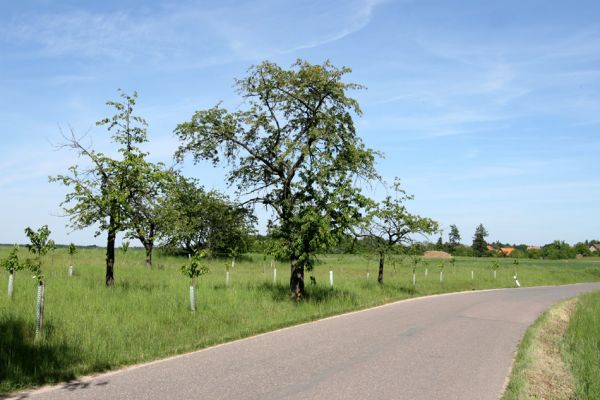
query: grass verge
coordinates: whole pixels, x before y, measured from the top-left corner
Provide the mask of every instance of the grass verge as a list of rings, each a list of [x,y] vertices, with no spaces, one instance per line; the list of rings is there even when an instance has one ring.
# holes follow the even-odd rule
[[[572,376],[567,365],[563,360],[562,351],[565,335],[568,328],[570,318],[577,304],[577,299],[575,298],[560,303],[544,313],[529,327],[519,347],[508,385],[502,399],[507,400],[543,399],[563,400],[574,399],[574,385]]]
[[[600,399],[600,292],[595,292],[581,296],[568,328],[565,340],[565,357],[570,366],[574,376],[575,388],[577,399],[585,400]]]

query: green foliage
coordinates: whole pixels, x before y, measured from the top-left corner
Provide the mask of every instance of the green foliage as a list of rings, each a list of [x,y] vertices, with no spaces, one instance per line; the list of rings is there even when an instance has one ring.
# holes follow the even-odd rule
[[[472,246],[473,256],[480,257],[488,254],[487,245],[485,238],[489,234],[481,223],[476,229],[473,239]]]
[[[207,248],[212,254],[221,255],[246,252],[251,244],[251,236],[255,219],[250,210],[233,202],[226,196],[216,191],[206,192],[194,179],[187,179],[179,176],[176,183],[170,187],[167,198],[161,208],[161,216],[163,227],[161,234],[161,240],[168,249],[182,249],[191,254]]]
[[[29,240],[30,240],[30,244],[27,244],[27,247],[30,252],[39,257],[45,256],[48,252],[56,247],[54,241],[49,239],[49,235],[52,234],[47,225],[44,225],[34,232],[30,227],[25,228],[25,233]]]
[[[192,282],[195,282],[195,279],[210,272],[208,267],[206,266],[205,259],[208,255],[208,252],[204,251],[200,251],[194,254],[194,255],[186,264],[182,265],[180,269],[183,274],[191,278]]]
[[[71,256],[75,255],[77,251],[77,248],[74,243],[70,243],[68,247],[68,254]]]
[[[408,212],[405,205],[406,201],[413,199],[413,196],[409,195],[401,188],[400,181],[397,177],[393,184],[394,196],[388,195],[378,204],[372,206],[360,227],[362,235],[370,239],[369,243],[374,251],[381,253],[388,253],[392,251],[401,244],[406,244],[413,243],[414,237],[418,235],[426,235],[435,233],[439,231],[439,224],[431,219],[412,214]]]
[[[18,245],[15,245],[9,254],[6,258],[0,260],[0,267],[1,267],[11,274],[24,268],[25,265],[20,261],[18,255],[19,249]]]
[[[148,266],[152,266],[152,253],[155,242],[165,231],[171,221],[166,221],[164,210],[168,205],[169,191],[173,189],[177,183],[177,174],[173,169],[168,169],[161,163],[154,164],[142,159],[138,161],[138,179],[134,182],[135,186],[131,198],[131,205],[128,209],[127,221],[125,225],[126,237],[139,240],[145,248],[147,256],[146,261]]]
[[[147,155],[138,147],[147,140],[146,130],[148,125],[143,118],[133,114],[138,94],[129,95],[119,90],[123,102],[109,101],[105,103],[116,111],[111,118],[105,118],[97,122],[97,126],[105,126],[112,135],[112,141],[119,146],[118,151],[121,155],[120,159],[110,157],[83,145],[72,130],[69,138],[63,134],[66,143],[61,146],[73,150],[91,165],[82,169],[79,165],[74,165],[69,168],[69,174],[50,177],[50,182],[59,182],[73,190],[66,195],[61,205],[70,219],[70,226],[77,230],[97,225],[96,237],[103,232],[107,232],[106,285],[113,285],[113,273],[115,238],[117,233],[129,229],[132,218],[144,195],[149,172],[153,168],[143,159]]]
[[[567,353],[568,360],[575,379],[575,387],[578,399],[589,400],[600,398],[600,358],[600,336],[600,292],[595,292],[580,297],[578,304],[574,313],[571,317],[567,333],[564,347]]]
[[[177,153],[179,159],[190,153],[196,161],[209,160],[216,164],[225,159],[230,167],[228,179],[231,184],[236,184],[240,193],[250,197],[249,203],[261,204],[271,208],[276,218],[269,223],[269,230],[276,243],[273,247],[276,256],[289,258],[299,270],[314,265],[314,255],[341,239],[346,231],[361,217],[360,210],[368,202],[355,185],[357,179],[372,179],[377,177],[374,167],[375,152],[366,148],[356,133],[352,115],[360,115],[361,111],[356,100],[346,96],[346,91],[363,88],[359,85],[342,82],[342,77],[350,72],[350,68],[336,68],[328,61],[318,66],[299,59],[288,71],[271,62],[264,62],[249,69],[248,77],[236,81],[237,91],[245,99],[246,109],[230,112],[218,105],[210,109],[196,112],[190,121],[179,125],[175,131],[182,143]]]
[[[540,252],[541,257],[549,259],[556,259],[554,260],[563,259],[573,258],[576,256],[576,252],[567,242],[557,240],[549,244],[543,246]]]
[[[122,252],[125,254],[128,250],[130,245],[130,242],[126,241],[123,241],[121,245]]]
[[[456,225],[452,224],[451,226],[450,224],[450,231],[448,236],[448,240],[447,247],[449,252],[454,255],[455,251],[456,253],[457,248],[460,244],[461,237],[458,229]]]
[[[33,274],[32,278],[37,280],[38,284],[43,284],[45,276],[42,270],[42,263],[40,259],[39,258],[29,259],[29,258],[25,260],[25,267]]]
[[[31,271],[33,275],[33,279],[37,280],[39,284],[43,284],[44,276],[42,269],[42,257],[47,254],[50,250],[55,248],[54,241],[48,239],[51,233],[46,224],[35,231],[28,227],[24,230],[31,243],[27,245],[29,251],[35,255],[35,259],[27,259],[25,262],[25,267]]]

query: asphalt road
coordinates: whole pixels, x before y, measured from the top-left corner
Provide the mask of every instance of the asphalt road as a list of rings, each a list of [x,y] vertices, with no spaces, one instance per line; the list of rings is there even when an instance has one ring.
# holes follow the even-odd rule
[[[451,294],[410,300],[318,321],[261,335],[177,357],[29,393],[20,394],[17,398],[46,399],[229,399],[329,399],[427,399],[498,399],[503,390],[518,343],[527,328],[541,312],[560,300],[588,290],[600,290],[600,283],[565,286],[509,289]]]

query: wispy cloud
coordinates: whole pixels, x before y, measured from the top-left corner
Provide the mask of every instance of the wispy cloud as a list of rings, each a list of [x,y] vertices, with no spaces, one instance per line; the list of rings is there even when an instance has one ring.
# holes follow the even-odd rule
[[[261,0],[257,2],[231,4],[215,2],[211,4],[192,2],[184,2],[169,6],[161,6],[140,12],[123,10],[103,13],[80,9],[64,13],[29,16],[21,15],[15,17],[0,28],[0,41],[13,41],[28,45],[25,56],[32,57],[71,57],[95,60],[99,62],[115,62],[133,64],[142,60],[145,66],[156,64],[197,66],[260,58],[316,47],[339,40],[365,27],[370,21],[374,10],[381,1],[375,0],[350,0],[335,4],[312,1],[299,3],[290,1]]]

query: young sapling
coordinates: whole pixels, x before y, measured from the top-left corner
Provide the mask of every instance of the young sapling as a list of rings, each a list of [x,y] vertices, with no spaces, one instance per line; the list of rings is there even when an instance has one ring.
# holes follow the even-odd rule
[[[73,258],[77,251],[77,249],[74,243],[70,243],[69,247],[68,248],[69,260],[69,264],[68,273],[69,277],[72,277],[73,275]]]
[[[51,232],[46,224],[34,232],[29,226],[24,230],[31,243],[27,245],[29,251],[35,255],[35,260],[27,259],[27,266],[33,274],[33,279],[37,279],[37,292],[36,315],[35,336],[38,340],[43,334],[44,311],[45,289],[44,277],[42,271],[42,259],[51,249],[55,247],[54,241],[48,239]]]
[[[208,273],[209,273],[209,269],[204,263],[204,259],[208,255],[206,251],[200,251],[195,254],[194,257],[190,258],[188,263],[184,264],[181,268],[181,272],[185,275],[190,278],[191,282],[189,290],[190,302],[190,308],[192,312],[196,312],[195,290],[197,278]]]
[[[497,260],[493,260],[492,263],[491,267],[493,271],[494,280],[495,279],[497,278],[497,271],[500,266],[499,262]]]
[[[11,301],[13,297],[14,287],[14,282],[16,271],[23,269],[23,264],[19,260],[18,253],[19,249],[18,245],[15,245],[9,254],[7,258],[0,261],[0,266],[4,269],[9,273],[8,284],[8,297]]]

